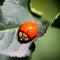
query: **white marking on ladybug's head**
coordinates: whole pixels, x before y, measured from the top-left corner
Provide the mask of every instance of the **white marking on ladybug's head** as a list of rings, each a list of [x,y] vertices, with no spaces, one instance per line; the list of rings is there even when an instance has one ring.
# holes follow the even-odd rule
[[[22,32],[20,32],[19,35],[19,37],[22,37]]]
[[[23,40],[28,41],[29,41],[29,38],[28,37]]]
[[[19,34],[19,40],[22,41],[26,42],[30,40],[29,39],[28,37],[25,33],[21,32]]]

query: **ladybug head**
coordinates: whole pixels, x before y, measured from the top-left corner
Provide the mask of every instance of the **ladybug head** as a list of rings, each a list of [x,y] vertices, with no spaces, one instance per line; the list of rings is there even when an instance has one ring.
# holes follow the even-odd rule
[[[30,40],[27,35],[23,32],[19,32],[18,30],[18,41],[21,43],[26,43],[30,41]]]

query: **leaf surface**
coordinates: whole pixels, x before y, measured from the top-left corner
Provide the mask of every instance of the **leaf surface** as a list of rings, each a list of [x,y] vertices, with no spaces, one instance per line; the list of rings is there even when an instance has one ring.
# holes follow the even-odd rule
[[[33,17],[25,6],[25,4],[27,5],[27,3],[26,3],[28,0],[25,2],[25,0],[5,0],[4,4],[0,7],[0,54],[7,55],[7,56],[11,56],[11,57],[25,57],[25,56],[29,56],[31,54],[32,51],[29,49],[31,46],[33,44],[34,40],[31,41],[25,44],[22,44],[18,42],[17,33],[18,32],[18,27],[23,23],[27,21],[35,21],[35,19],[34,19],[35,17]],[[44,34],[44,32],[46,31],[47,26],[45,25],[48,23],[44,24],[45,21],[44,21],[44,19],[41,21],[41,19],[40,20],[38,19],[36,20],[37,22],[36,22],[39,29],[39,30],[38,32],[40,35],[39,35],[39,38],[42,34]],[[25,4],[23,4],[25,2]],[[40,23],[42,23],[41,25]],[[20,1],[21,1],[21,2]],[[42,31],[42,32],[41,32]]]

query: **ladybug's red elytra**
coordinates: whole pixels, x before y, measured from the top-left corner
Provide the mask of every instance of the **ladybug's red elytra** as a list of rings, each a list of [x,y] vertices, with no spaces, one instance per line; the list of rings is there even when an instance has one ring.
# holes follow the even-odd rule
[[[22,43],[26,43],[34,39],[36,36],[38,32],[38,28],[36,23],[31,21],[27,21],[29,22],[25,22],[19,26],[18,33],[18,41]]]

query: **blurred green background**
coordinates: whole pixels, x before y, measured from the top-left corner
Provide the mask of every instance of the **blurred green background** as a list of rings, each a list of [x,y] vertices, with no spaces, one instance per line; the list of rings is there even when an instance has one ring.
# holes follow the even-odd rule
[[[34,53],[32,54],[31,59],[32,60],[60,60],[60,29],[51,27],[49,27],[49,28],[44,36],[37,41],[35,42],[36,46],[36,49]],[[52,22],[52,21],[59,12],[60,14],[60,5],[59,0],[31,0],[32,3],[30,4],[31,8],[31,9],[33,12],[39,14],[37,15],[42,15],[48,22]]]
[[[34,52],[35,53],[31,53],[33,54],[29,57],[21,59],[19,58],[11,58],[6,56],[0,55],[0,60],[59,60],[60,58],[60,29],[59,28],[49,27],[49,28],[46,33],[45,35],[35,42],[36,48]],[[30,5],[31,9],[33,12],[43,16],[47,21],[51,22],[60,11],[60,9],[59,0],[31,0],[31,4]]]
[[[44,18],[50,22],[53,20],[51,19],[54,19],[56,15],[60,12],[60,5],[59,0],[31,0],[32,3],[30,5],[32,11],[40,15],[43,15]]]

